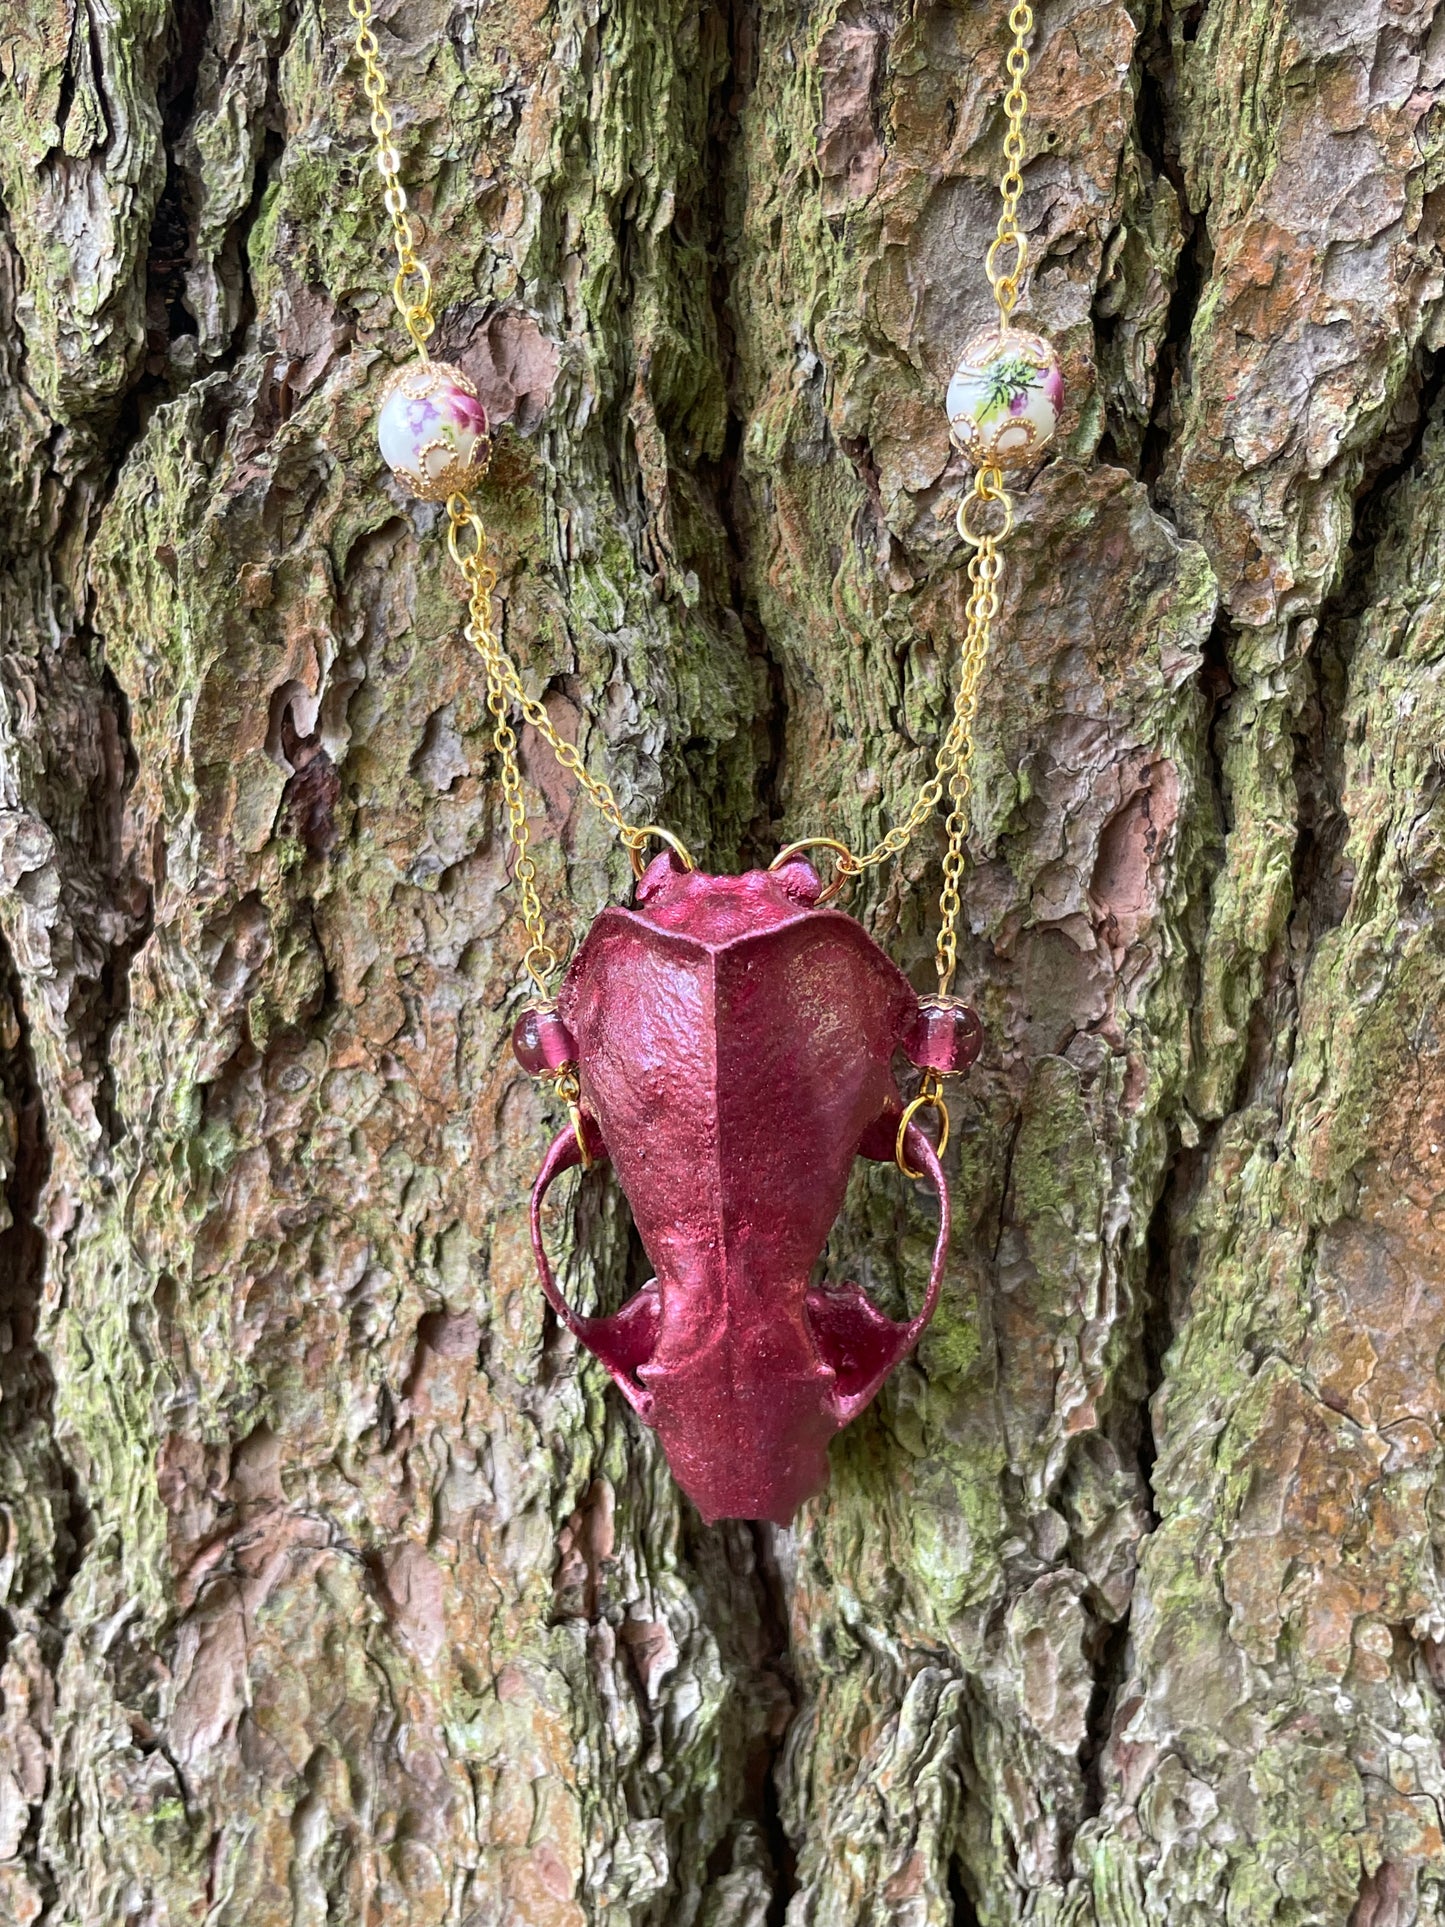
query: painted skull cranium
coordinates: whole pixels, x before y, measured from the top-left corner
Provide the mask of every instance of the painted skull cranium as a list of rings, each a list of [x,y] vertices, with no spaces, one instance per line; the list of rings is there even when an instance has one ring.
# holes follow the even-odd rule
[[[902,1110],[891,1061],[904,1048],[920,1063],[937,1062],[937,1008],[931,1034],[909,981],[850,916],[819,906],[820,880],[805,861],[731,878],[685,871],[666,853],[645,872],[634,909],[608,908],[597,918],[567,972],[557,1011],[575,1049],[583,1119],[554,1140],[534,1188],[532,1229],[543,1289],[565,1323],[602,1362],[638,1414],[659,1432],[674,1474],[705,1516],[788,1519],[825,1482],[827,1441],[862,1410],[923,1331],[937,1302],[949,1234],[948,1194],[931,1142],[910,1123],[904,1153],[937,1190],[941,1222],[923,1307],[905,1324],[884,1317],[856,1284],[810,1285],[810,1274],[840,1208],[855,1155],[892,1159]],[[583,1140],[590,1157],[610,1157],[657,1275],[614,1316],[587,1318],[571,1310],[557,1289],[541,1242],[541,1200],[558,1173],[581,1161]],[[962,1068],[978,1051],[978,1019],[959,1006],[948,1068]]]

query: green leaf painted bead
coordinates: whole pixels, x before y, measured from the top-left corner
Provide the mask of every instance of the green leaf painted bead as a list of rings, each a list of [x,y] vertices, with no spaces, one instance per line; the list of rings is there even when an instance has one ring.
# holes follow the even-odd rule
[[[947,390],[946,407],[954,443],[977,466],[1019,467],[1041,452],[1053,437],[1063,403],[1063,384],[1058,358],[1049,341],[1023,329],[993,327],[972,338],[965,348]]]

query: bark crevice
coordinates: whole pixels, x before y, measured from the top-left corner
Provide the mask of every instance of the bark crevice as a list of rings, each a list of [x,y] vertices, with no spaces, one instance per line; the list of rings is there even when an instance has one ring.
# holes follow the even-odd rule
[[[0,1424],[13,1442],[35,1424],[49,1425],[54,1391],[53,1379],[38,1340],[39,1309],[45,1282],[48,1248],[39,1216],[53,1158],[21,980],[8,945],[0,936],[0,1127],[5,1169],[3,1192],[5,1222],[0,1231],[0,1321],[4,1342],[0,1346]],[[32,1593],[28,1602],[44,1619],[63,1596],[66,1573],[73,1551],[57,1536],[54,1548],[54,1571],[49,1585]],[[16,1623],[13,1610],[0,1613],[0,1666]]]
[[[1180,77],[1174,41],[1191,9],[1177,10],[1170,0],[1164,1],[1135,58],[1138,72],[1136,130],[1140,146],[1158,177],[1168,181],[1174,192],[1182,230],[1175,262],[1174,278],[1158,352],[1153,400],[1141,440],[1137,474],[1148,488],[1154,509],[1172,521],[1176,519],[1170,503],[1166,469],[1175,435],[1175,405],[1190,383],[1190,345],[1201,300],[1210,283],[1214,254],[1208,231],[1208,200],[1192,205],[1182,154],[1178,96]]]

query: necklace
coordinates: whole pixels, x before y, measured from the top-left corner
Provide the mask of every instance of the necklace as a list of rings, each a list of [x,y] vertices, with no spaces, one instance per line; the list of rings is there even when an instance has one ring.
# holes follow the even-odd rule
[[[1014,511],[1004,469],[1034,460],[1053,435],[1063,397],[1057,357],[1045,339],[1014,324],[1029,252],[1018,224],[1032,9],[1021,0],[1010,9],[1001,212],[984,262],[999,318],[966,345],[945,397],[953,441],[975,466],[956,524],[970,552],[965,627],[952,715],[929,774],[900,818],[865,852],[824,834],[791,841],[765,870],[734,877],[703,874],[679,838],[660,823],[635,823],[527,691],[496,626],[487,532],[472,499],[491,458],[490,426],[474,385],[460,368],[431,360],[431,278],[417,250],[369,0],[348,0],[396,260],[392,297],[416,355],[384,384],[378,426],[382,456],[418,498],[445,505],[447,547],[466,588],[465,636],[482,663],[533,995],[512,1036],[522,1068],[550,1085],[569,1116],[545,1154],[532,1194],[531,1229],[541,1288],[563,1324],[599,1359],[638,1416],[658,1431],[674,1475],[705,1517],[771,1518],[783,1524],[825,1482],[827,1441],[862,1411],[924,1331],[939,1298],[950,1233],[949,1195],[940,1163],[950,1127],[942,1080],[971,1066],[983,1042],[978,1016],[954,991],[975,718]],[[627,848],[636,882],[632,906],[604,908],[578,945],[565,972],[549,938],[530,848],[513,716],[532,727]],[[856,1155],[889,1161],[936,1191],[940,1226],[921,1310],[903,1323],[884,1317],[858,1285],[807,1282],[840,1208],[852,1163]],[[576,1313],[557,1286],[542,1239],[542,1203],[558,1175],[610,1160],[657,1276],[613,1316]],[[830,905],[849,880],[896,857],[947,798],[935,993],[921,997],[857,921]],[[916,1094],[905,1104],[891,1070],[899,1050],[922,1074]],[[818,850],[834,859],[827,888],[808,856]],[[936,1145],[920,1125],[932,1113]]]

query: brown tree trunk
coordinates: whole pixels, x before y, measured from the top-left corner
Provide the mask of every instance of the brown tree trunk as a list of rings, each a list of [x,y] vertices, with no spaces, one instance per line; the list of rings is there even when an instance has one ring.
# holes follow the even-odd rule
[[[336,0],[6,0],[0,20],[0,1655],[0,1917],[20,1923],[600,1927],[1404,1926],[1445,1920],[1445,1497],[1441,1487],[1445,1277],[1445,405],[1440,396],[1445,14],[1424,0],[1042,0],[1023,217],[1036,239],[1030,313],[1066,359],[1064,447],[1022,501],[980,724],[962,973],[991,1039],[954,1109],[955,1261],[923,1348],[834,1451],[831,1488],[788,1531],[698,1523],[644,1432],[542,1310],[524,1220],[548,1115],[507,1052],[521,958],[486,711],[435,512],[406,501],[378,464],[376,390],[399,353],[350,20]],[[965,588],[941,387],[987,305],[982,269],[1002,151],[1003,0],[384,0],[380,33],[447,352],[473,371],[506,431],[480,500],[497,545],[508,641],[555,719],[638,818],[664,817],[719,870],[813,830],[873,836],[923,773],[949,705]],[[523,740],[545,895],[566,933],[626,889],[626,861],[538,742]],[[881,1169],[858,1183],[827,1260],[898,1310],[921,1290],[930,1214]],[[612,1305],[639,1277],[624,1208],[600,1173],[557,1218],[574,1293]],[[936,834],[853,896],[868,927],[926,984],[941,848]]]

